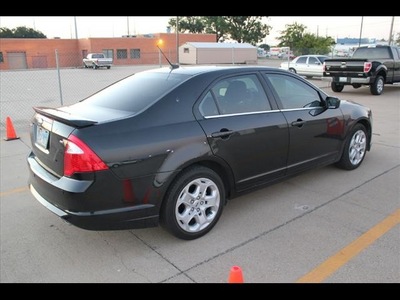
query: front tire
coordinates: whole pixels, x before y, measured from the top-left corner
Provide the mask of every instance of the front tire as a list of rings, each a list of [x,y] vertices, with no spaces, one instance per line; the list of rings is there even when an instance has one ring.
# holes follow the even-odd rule
[[[333,82],[331,82],[331,88],[333,92],[342,92],[342,91],[344,87],[344,85],[342,84],[337,83]]]
[[[223,183],[219,175],[212,170],[201,166],[196,166],[186,170],[174,181],[166,195],[160,215],[160,221],[161,225],[178,238],[186,240],[191,240],[199,238],[207,233],[214,227],[222,213],[225,202],[225,192]]]
[[[373,84],[370,85],[370,91],[372,95],[381,95],[383,92],[384,88],[384,84],[385,84],[383,76],[378,75]]]
[[[336,163],[337,167],[347,170],[352,170],[358,168],[361,164],[365,157],[367,149],[368,138],[366,128],[361,124],[357,124],[352,130],[350,134],[345,143],[345,144],[341,159]]]

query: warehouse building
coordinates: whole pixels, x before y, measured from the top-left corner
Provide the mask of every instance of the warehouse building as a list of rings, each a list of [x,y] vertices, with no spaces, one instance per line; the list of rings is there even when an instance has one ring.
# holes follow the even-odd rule
[[[196,64],[194,65],[203,64],[240,64],[257,63],[257,47],[247,43],[227,43],[205,42],[186,42],[185,44],[179,47],[179,58],[181,64]]]

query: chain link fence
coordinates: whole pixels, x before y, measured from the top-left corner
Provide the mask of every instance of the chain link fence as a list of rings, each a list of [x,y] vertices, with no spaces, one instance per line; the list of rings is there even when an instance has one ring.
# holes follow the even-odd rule
[[[33,107],[38,106],[55,108],[64,105],[70,105],[79,101],[87,97],[101,89],[129,75],[148,69],[168,66],[168,62],[157,52],[151,53],[142,53],[142,55],[146,55],[155,63],[146,65],[132,64],[128,65],[114,64],[110,69],[102,68],[96,69],[88,68],[84,68],[82,58],[78,59],[76,55],[59,54],[55,53],[54,57],[46,57],[46,60],[35,57],[26,57],[26,60],[36,61],[32,68],[28,68],[13,70],[0,70],[0,93],[1,115],[0,129],[2,138],[6,136],[6,122],[8,116],[11,119],[17,135],[29,132],[30,120],[34,113]],[[267,64],[273,66],[278,66],[281,61],[277,59],[265,61],[267,60],[255,62],[258,64]],[[42,67],[47,64],[47,68]]]
[[[7,117],[11,118],[13,126],[17,132],[22,131],[29,131],[29,126],[30,120],[34,113],[33,107],[37,106],[56,107],[75,103],[83,99],[114,82],[134,73],[148,69],[160,67],[159,54],[156,52],[147,54],[154,57],[154,64],[142,65],[113,65],[110,69],[102,68],[98,69],[84,68],[81,58],[77,60],[76,55],[58,55],[55,53],[54,57],[46,57],[46,61],[37,57],[26,57],[26,60],[31,60],[35,62],[34,67],[30,69],[6,70],[0,71],[0,93],[1,115],[1,134],[4,138],[6,130],[6,121]],[[53,68],[42,68],[46,64],[56,66]],[[161,63],[166,66],[165,60]],[[50,61],[54,58],[54,62]]]

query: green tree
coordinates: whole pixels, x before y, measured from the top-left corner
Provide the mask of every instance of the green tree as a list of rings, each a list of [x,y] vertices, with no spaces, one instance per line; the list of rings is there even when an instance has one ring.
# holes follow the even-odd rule
[[[261,44],[257,47],[262,48],[266,51],[268,52],[270,50],[270,46],[267,44]]]
[[[179,27],[179,32],[182,33],[204,33],[205,31],[205,25],[204,21],[202,17],[198,17],[186,16],[184,17],[178,17]],[[168,23],[170,26],[176,30],[176,18],[171,18]]]
[[[397,38],[395,39],[395,43],[396,45],[400,45],[400,33],[397,33]]]
[[[14,37],[13,34],[12,30],[5,27],[1,27],[0,30],[0,38],[12,38]]]
[[[231,39],[235,40],[240,43],[249,43],[255,45],[264,39],[269,33],[271,26],[262,23],[262,16],[229,16],[225,17],[226,21],[229,25],[229,34]]]
[[[291,51],[296,55],[317,54],[326,54],[330,52],[331,48],[335,43],[335,40],[331,37],[319,37],[313,34],[305,32],[307,27],[301,24],[295,23],[285,26],[285,30],[281,31],[281,36],[277,39],[281,42],[277,45],[280,47],[290,47]]]
[[[203,20],[206,26],[205,29],[205,33],[212,34],[216,34],[216,41],[219,42],[223,42],[229,35],[229,27],[224,17],[218,16],[204,16]]]
[[[179,18],[179,26],[178,30],[183,33],[187,32],[192,33],[209,33],[216,34],[216,41],[223,41],[227,39],[231,39],[241,43],[249,43],[255,45],[268,35],[271,28],[271,26],[264,24],[261,16],[207,16],[199,17],[188,16]],[[172,27],[176,29],[176,18],[171,18],[168,24]]]
[[[48,38],[43,33],[34,29],[23,26],[21,26],[10,30],[10,29],[4,27],[0,28],[0,38]]]

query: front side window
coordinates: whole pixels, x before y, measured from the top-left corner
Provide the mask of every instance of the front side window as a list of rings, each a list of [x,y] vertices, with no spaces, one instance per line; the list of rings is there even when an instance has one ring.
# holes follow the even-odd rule
[[[322,105],[319,94],[316,90],[300,80],[291,76],[284,75],[280,74],[268,74],[267,79],[273,87],[273,90],[277,97],[280,101],[282,109],[295,109],[309,107],[321,107]]]
[[[319,61],[314,57],[309,57],[308,64],[311,65],[315,65],[319,64]]]

